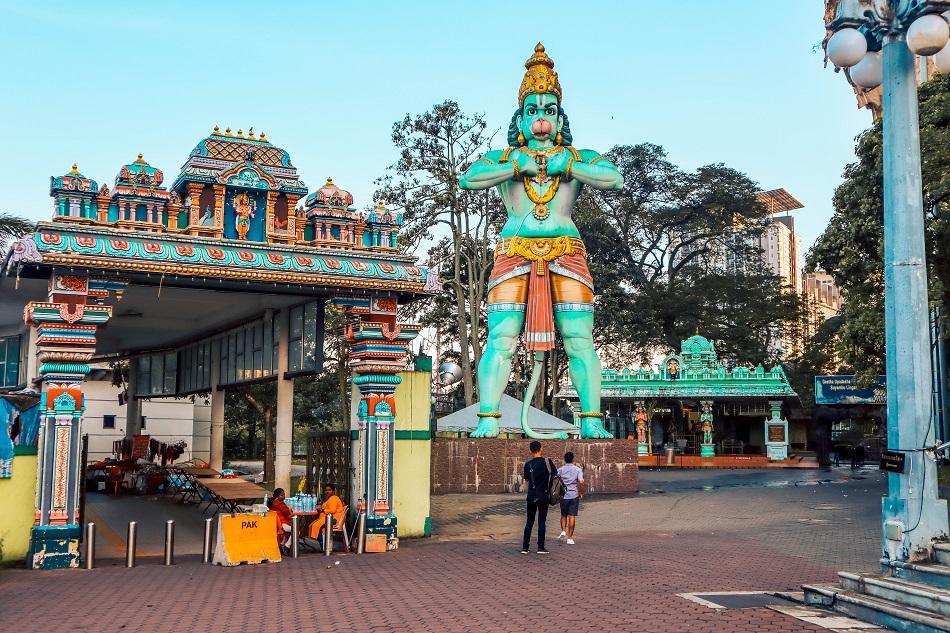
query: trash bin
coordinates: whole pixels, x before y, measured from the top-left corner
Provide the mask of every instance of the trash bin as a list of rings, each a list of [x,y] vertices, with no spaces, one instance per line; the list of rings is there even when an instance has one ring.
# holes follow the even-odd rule
[[[666,459],[665,464],[670,466],[674,465],[675,461],[675,449],[672,447],[665,447],[665,457]]]

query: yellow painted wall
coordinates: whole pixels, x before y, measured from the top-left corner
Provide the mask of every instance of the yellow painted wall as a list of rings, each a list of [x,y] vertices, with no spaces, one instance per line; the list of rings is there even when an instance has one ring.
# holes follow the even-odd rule
[[[431,440],[429,436],[430,427],[431,387],[431,372],[406,371],[399,374],[403,381],[395,391],[396,410],[393,479],[394,512],[398,521],[398,532],[400,537],[421,537],[426,535],[426,529],[430,513],[430,470]],[[405,439],[408,431],[413,431],[426,439]]]
[[[2,547],[2,562],[24,562],[29,547],[31,528],[34,522],[34,511],[37,467],[37,455],[15,455],[13,465],[13,474],[11,478],[0,479],[0,547]]]

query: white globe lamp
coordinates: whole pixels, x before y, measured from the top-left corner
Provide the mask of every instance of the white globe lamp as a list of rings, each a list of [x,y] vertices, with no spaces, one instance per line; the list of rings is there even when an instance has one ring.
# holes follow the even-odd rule
[[[883,80],[883,72],[882,61],[880,52],[868,52],[859,62],[850,69],[850,76],[852,81],[857,85],[863,88],[868,89],[874,88],[880,85]]]
[[[942,50],[950,40],[950,26],[945,18],[938,14],[927,14],[916,19],[908,29],[906,38],[908,46],[915,54],[923,56],[930,56]]]
[[[945,74],[950,74],[950,42],[947,45],[933,56],[933,59],[936,67],[939,72]]]
[[[844,28],[834,33],[828,41],[826,49],[829,58],[836,67],[843,68],[849,68],[859,63],[867,52],[867,41],[863,33],[853,28]]]

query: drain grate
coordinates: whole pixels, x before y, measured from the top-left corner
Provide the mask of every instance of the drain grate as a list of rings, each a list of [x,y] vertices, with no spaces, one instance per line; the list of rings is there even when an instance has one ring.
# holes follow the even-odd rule
[[[722,592],[718,593],[693,593],[677,594],[682,597],[713,609],[733,609],[762,608],[775,605],[784,606],[794,606],[796,602],[765,592]]]

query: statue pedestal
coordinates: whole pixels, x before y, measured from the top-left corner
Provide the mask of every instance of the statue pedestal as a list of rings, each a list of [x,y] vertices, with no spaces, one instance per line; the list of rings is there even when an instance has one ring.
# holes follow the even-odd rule
[[[649,454],[648,447],[647,443],[640,442],[638,444],[637,453],[641,456],[645,456]]]
[[[713,444],[709,444],[703,443],[701,446],[700,456],[705,457],[710,457],[715,456],[715,449]]]

